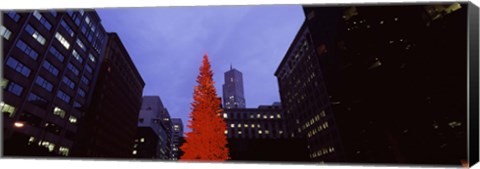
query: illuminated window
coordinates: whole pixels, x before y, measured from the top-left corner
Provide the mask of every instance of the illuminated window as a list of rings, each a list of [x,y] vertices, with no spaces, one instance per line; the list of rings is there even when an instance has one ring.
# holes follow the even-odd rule
[[[79,47],[85,52],[86,52],[86,47],[83,42],[79,39],[77,39],[76,42]]]
[[[141,142],[143,143],[145,140],[144,138],[141,138],[140,141]]]
[[[228,134],[228,130],[226,130],[225,129],[224,134]]]
[[[244,124],[244,127],[247,128],[248,126],[248,124]]]
[[[53,114],[62,117],[60,118],[64,118],[64,117],[66,113],[66,112],[58,107],[54,107]]]
[[[7,29],[7,28],[2,25],[0,25],[0,36],[1,36],[7,40],[9,40],[11,35],[11,31]]]
[[[230,127],[233,128],[234,128],[234,124],[230,124]]]
[[[69,49],[70,45],[70,44],[61,34],[57,32],[55,35],[55,38],[67,49]]]
[[[269,134],[269,130],[265,130],[265,134]]]
[[[73,55],[75,59],[81,63],[83,63],[83,59],[78,53],[76,50],[72,50],[72,57]]]
[[[283,131],[281,130],[280,129],[279,134],[283,134]]]
[[[77,118],[75,116],[71,115],[70,115],[69,119],[70,123],[75,124],[77,122]]]
[[[29,24],[28,24],[25,29],[25,31],[29,33],[36,41],[42,45],[44,45],[46,41],[44,37],[35,29]]]
[[[256,126],[253,124],[251,124],[251,128],[254,128]]]
[[[241,128],[241,124],[240,123],[236,126],[239,128]]]
[[[242,131],[238,131],[238,134],[241,135],[242,133]]]
[[[266,119],[267,119],[267,115],[263,115],[263,118]]]
[[[226,118],[228,117],[227,114],[228,113],[223,113],[223,118],[227,119]]]
[[[9,114],[9,117],[12,117],[14,115],[15,111],[16,108],[6,103],[2,102],[0,102],[0,108],[3,114],[4,113]]]
[[[262,134],[262,130],[258,130],[258,134]]]
[[[89,59],[93,62],[95,63],[95,59],[96,60],[94,56],[90,53],[89,55]]]
[[[257,114],[257,118],[260,118],[262,116],[259,114]]]
[[[281,117],[281,115],[279,114],[277,114],[277,118],[280,119]]]
[[[60,146],[59,151],[60,154],[66,156],[68,156],[69,152],[69,149],[65,147]]]
[[[132,154],[135,155],[137,154],[137,151],[135,150],[133,150]]]

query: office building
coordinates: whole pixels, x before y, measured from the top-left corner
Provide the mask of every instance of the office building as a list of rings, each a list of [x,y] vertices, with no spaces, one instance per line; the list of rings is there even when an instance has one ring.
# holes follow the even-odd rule
[[[138,123],[137,136],[135,140],[134,148],[132,154],[135,158],[139,158],[160,159],[167,160],[170,158],[167,152],[168,140],[167,142],[168,137],[167,136],[169,132],[166,127],[162,124],[161,112],[165,109],[161,100],[159,96],[144,96],[142,101],[142,105],[139,116]]]
[[[308,156],[311,161],[326,162],[333,161],[337,162],[343,160],[342,151],[342,147],[335,121],[324,82],[324,78],[322,72],[319,68],[320,64],[315,52],[326,52],[325,46],[314,47],[310,31],[304,23],[300,29],[275,73],[278,80],[280,95],[284,109],[287,127],[288,128],[287,135],[292,138],[303,138],[307,142],[306,147],[308,151]]]
[[[224,83],[222,87],[223,89],[223,105],[225,109],[238,108],[245,108],[246,104],[244,95],[243,80],[243,76],[241,72],[236,69],[232,68],[232,66],[230,66],[230,70],[224,73]]]
[[[277,102],[271,105],[261,105],[257,108],[240,108],[224,109],[223,116],[224,119],[227,124],[227,129],[225,133],[227,137],[231,160],[246,161],[306,161],[306,154],[305,143],[303,139],[296,139],[287,137],[286,132],[286,123],[283,110],[280,103]]]
[[[3,44],[3,77],[2,81],[3,95],[0,107],[3,114],[3,139],[4,155],[36,155],[31,151],[17,151],[24,149],[36,149],[35,146],[45,147],[50,154],[69,156],[79,127],[79,122],[84,118],[93,93],[96,78],[99,72],[103,58],[102,54],[107,43],[107,35],[97,14],[93,11],[74,11],[68,10],[60,12],[53,11],[2,11],[3,21],[0,27]]]
[[[136,135],[138,115],[141,107],[143,89],[145,83],[136,68],[117,34],[113,33],[108,33],[108,42],[104,53],[104,57],[100,69],[100,73],[98,77],[95,81],[95,88],[93,92],[91,105],[88,108],[84,118],[80,123],[79,133],[73,154],[74,156],[85,157],[131,158]]]

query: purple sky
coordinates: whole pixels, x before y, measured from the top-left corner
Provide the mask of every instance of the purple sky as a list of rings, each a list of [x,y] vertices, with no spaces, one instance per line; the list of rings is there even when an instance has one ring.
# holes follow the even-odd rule
[[[214,74],[218,96],[222,96],[223,73],[228,70],[231,65],[243,73],[245,96],[247,107],[256,107],[260,105],[271,104],[275,101],[280,101],[277,81],[274,73],[304,19],[303,11],[300,5],[273,5],[271,6],[220,6],[198,7],[172,7],[128,8],[96,9],[107,32],[117,32],[145,82],[144,95],[159,95],[172,118],[182,118],[185,127],[189,119],[190,104],[193,100],[193,89],[204,52],[208,53]],[[186,133],[191,129],[185,128]]]

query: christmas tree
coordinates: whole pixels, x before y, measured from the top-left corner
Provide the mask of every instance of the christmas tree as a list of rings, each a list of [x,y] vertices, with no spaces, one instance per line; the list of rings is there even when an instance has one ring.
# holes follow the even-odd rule
[[[204,54],[202,65],[200,68],[200,73],[197,78],[198,85],[194,86],[194,91],[192,107],[192,111],[190,115],[191,120],[188,121],[187,127],[191,128],[191,132],[186,133],[185,143],[180,147],[184,154],[180,158],[183,160],[198,160],[221,161],[226,161],[229,157],[229,152],[227,146],[226,148],[227,140],[224,132],[226,129],[226,124],[221,115],[222,110],[220,106],[220,100],[217,95],[216,90],[214,86],[213,75],[207,54]]]

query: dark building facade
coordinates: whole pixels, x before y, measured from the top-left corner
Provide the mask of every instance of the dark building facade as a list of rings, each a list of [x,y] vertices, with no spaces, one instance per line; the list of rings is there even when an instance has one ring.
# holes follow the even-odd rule
[[[305,119],[313,117],[315,122],[316,114],[309,116],[304,114],[309,107],[320,106],[313,109],[321,118],[324,110],[329,128],[333,128],[332,132],[321,131],[321,139],[331,139],[335,149],[340,151],[341,158],[312,158],[317,161],[360,163],[391,163],[460,165],[461,161],[466,159],[467,151],[466,119],[467,111],[467,73],[465,67],[467,63],[467,5],[456,3],[430,5],[410,5],[370,6],[363,5],[353,6],[325,7],[304,6],[306,20],[295,39],[276,73],[279,83],[281,96],[289,126],[302,132],[304,125],[301,120],[295,124],[298,117]],[[299,47],[314,49],[309,51],[291,52]],[[309,87],[313,71],[315,74],[314,87]],[[301,33],[306,40],[302,43]],[[305,135],[308,139],[309,130]]]
[[[21,155],[31,155],[31,151],[21,152],[14,147],[38,146],[47,148],[50,153],[65,156],[70,156],[79,127],[79,123],[85,116],[95,84],[95,79],[98,74],[103,56],[102,54],[107,42],[107,35],[97,14],[93,11],[76,11],[66,10],[65,12],[49,11],[2,11],[3,21],[0,27],[3,44],[3,70],[2,86],[3,96],[0,107],[3,115],[3,147],[10,147],[4,152],[4,156],[12,154],[10,149]]]
[[[322,53],[326,52],[325,46],[319,46],[317,49],[313,44],[312,37],[309,28],[304,24],[300,29],[275,74],[278,80],[280,95],[287,120],[288,136],[292,138],[305,139],[307,143],[308,156],[311,161],[326,162],[333,161],[337,162],[343,160],[342,151],[342,146],[335,119],[333,115],[332,108],[324,81],[323,72],[319,69],[320,65],[319,59],[316,55],[316,51]]]
[[[108,43],[105,50],[100,72],[96,82],[92,97],[92,102],[85,117],[80,123],[80,130],[77,143],[74,152],[74,156],[85,157],[98,157],[121,158],[127,158],[132,157],[133,146],[136,135],[138,117],[142,102],[142,94],[145,83],[138,72],[129,55],[116,33],[108,33]]]
[[[246,103],[244,95],[243,80],[243,76],[241,72],[236,69],[232,68],[232,66],[231,66],[229,71],[225,72],[224,75],[225,82],[222,86],[223,92],[223,105],[225,109],[238,108],[244,108],[246,107]]]

